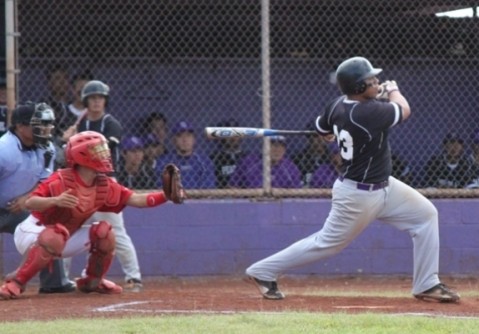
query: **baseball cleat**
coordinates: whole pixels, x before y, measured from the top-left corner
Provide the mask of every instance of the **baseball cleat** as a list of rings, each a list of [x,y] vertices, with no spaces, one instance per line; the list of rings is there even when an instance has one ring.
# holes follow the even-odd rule
[[[418,299],[425,301],[436,301],[446,303],[457,303],[460,299],[460,295],[449,288],[445,284],[439,283],[433,287],[421,293],[413,295]]]
[[[274,300],[280,300],[285,298],[285,295],[278,289],[277,282],[275,281],[266,281],[260,280],[252,276],[248,276],[248,280],[254,284],[265,299]]]
[[[91,279],[87,277],[85,278],[80,278],[76,280],[77,287],[79,291],[86,293],[96,292],[102,294],[118,294],[122,293],[123,289],[122,287],[118,285],[111,281],[104,279],[99,280],[97,279]]]
[[[73,292],[76,290],[76,286],[75,282],[69,281],[67,284],[59,287],[40,287],[39,289],[39,293],[42,294],[64,293],[68,293]]]
[[[142,290],[143,286],[141,280],[137,279],[129,279],[126,283],[123,288],[125,291],[134,292],[139,292]]]
[[[18,298],[20,295],[24,290],[18,283],[12,280],[10,281],[6,281],[0,288],[0,299],[4,299],[5,300]]]

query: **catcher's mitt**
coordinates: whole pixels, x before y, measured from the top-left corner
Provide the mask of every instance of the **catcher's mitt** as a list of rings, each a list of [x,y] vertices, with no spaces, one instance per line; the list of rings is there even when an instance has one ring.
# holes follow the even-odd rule
[[[186,197],[186,194],[183,188],[181,181],[180,171],[176,165],[170,163],[165,166],[162,173],[162,179],[163,191],[167,199],[177,204],[182,204]]]

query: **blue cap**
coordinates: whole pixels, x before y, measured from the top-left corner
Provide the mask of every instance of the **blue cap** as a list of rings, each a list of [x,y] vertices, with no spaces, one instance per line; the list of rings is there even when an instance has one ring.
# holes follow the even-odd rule
[[[194,128],[189,122],[185,121],[181,121],[177,123],[176,123],[172,129],[172,131],[173,135],[177,135],[177,134],[185,132],[189,132],[193,133],[194,132]]]
[[[122,139],[121,142],[120,146],[122,150],[129,150],[142,149],[144,148],[144,144],[143,140],[139,137],[135,136],[130,136]]]

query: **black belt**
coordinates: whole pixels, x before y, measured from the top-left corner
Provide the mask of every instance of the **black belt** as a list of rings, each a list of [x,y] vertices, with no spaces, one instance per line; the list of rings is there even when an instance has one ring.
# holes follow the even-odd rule
[[[369,191],[373,191],[385,188],[386,187],[389,185],[389,181],[387,180],[386,180],[382,182],[373,184],[356,182],[357,181],[351,180],[349,180],[357,184],[356,185],[357,189],[362,190]],[[339,180],[342,181],[345,179],[343,176],[339,176]]]

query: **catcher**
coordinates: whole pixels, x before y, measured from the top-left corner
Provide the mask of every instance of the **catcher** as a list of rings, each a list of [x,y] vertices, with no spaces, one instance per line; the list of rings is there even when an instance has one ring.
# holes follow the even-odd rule
[[[110,224],[106,221],[98,221],[89,226],[82,226],[95,211],[112,212],[119,212],[127,205],[141,208],[158,206],[169,200],[179,205],[187,197],[181,183],[179,168],[171,164],[166,166],[162,175],[163,183],[163,191],[144,193],[137,193],[119,184],[104,174],[112,171],[111,155],[105,137],[98,132],[86,131],[72,136],[68,142],[65,152],[68,168],[58,170],[35,189],[25,204],[33,213],[17,227],[14,236],[15,245],[25,259],[16,271],[8,275],[5,282],[0,288],[0,298],[5,300],[17,298],[25,289],[27,282],[42,269],[50,265],[55,258],[76,256],[84,251],[89,252],[84,276],[76,280],[78,290],[85,293],[95,292],[105,294],[116,294],[122,292],[122,287],[104,278],[112,262],[115,246],[115,237]]]

